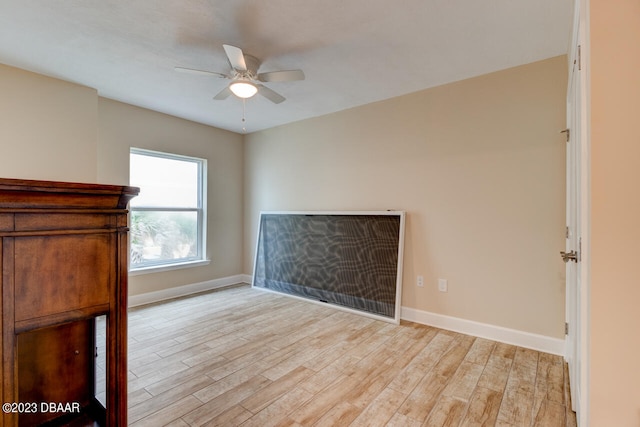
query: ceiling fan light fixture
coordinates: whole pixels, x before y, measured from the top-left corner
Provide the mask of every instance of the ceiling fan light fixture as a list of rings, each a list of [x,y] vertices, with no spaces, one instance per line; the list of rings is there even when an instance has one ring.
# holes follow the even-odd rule
[[[244,79],[240,79],[235,81],[230,84],[229,88],[237,97],[245,99],[253,96],[257,93],[258,89],[256,85],[249,81]]]

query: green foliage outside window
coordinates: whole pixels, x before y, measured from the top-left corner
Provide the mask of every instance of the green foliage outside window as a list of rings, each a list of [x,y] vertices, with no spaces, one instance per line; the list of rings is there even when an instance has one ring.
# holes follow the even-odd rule
[[[168,260],[187,259],[197,257],[197,236],[198,230],[196,212],[138,211],[133,211],[131,217],[131,261],[133,266],[146,262],[160,262]]]

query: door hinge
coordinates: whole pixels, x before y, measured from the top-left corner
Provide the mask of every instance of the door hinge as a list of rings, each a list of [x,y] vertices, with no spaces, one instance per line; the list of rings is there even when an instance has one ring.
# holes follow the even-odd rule
[[[570,236],[570,231],[569,226],[566,226],[565,233],[565,238],[567,238],[567,240]]]
[[[570,140],[570,130],[568,127],[567,129],[561,130],[560,133],[566,133],[566,142],[569,142]]]
[[[578,259],[576,260],[581,261],[582,250],[581,243],[582,245],[582,241],[581,237],[579,237],[578,244],[578,254],[577,252]]]
[[[568,335],[569,333],[569,325],[566,321],[564,327],[565,331],[565,335]]]
[[[581,45],[578,45],[578,50],[577,54],[578,58],[578,70],[581,71]]]

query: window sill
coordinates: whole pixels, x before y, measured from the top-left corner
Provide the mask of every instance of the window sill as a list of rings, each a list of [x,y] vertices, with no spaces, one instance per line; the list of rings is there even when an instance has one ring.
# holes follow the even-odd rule
[[[163,272],[194,267],[204,266],[210,264],[211,261],[207,259],[208,260],[199,260],[173,264],[169,265],[153,266],[134,269],[129,271],[129,276],[136,276],[146,274]]]

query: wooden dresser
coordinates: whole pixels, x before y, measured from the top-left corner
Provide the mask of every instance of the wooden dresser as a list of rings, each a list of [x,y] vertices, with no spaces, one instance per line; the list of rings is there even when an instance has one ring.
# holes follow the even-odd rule
[[[0,390],[3,406],[0,426],[32,426],[53,421],[57,424],[127,426],[127,302],[128,252],[127,203],[139,193],[136,187],[6,179],[0,179],[0,274],[2,314],[1,381]],[[104,379],[96,375],[97,347],[104,350]],[[105,406],[96,398],[96,384],[103,384]],[[103,319],[104,333],[96,334],[97,318]]]

